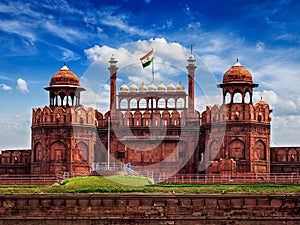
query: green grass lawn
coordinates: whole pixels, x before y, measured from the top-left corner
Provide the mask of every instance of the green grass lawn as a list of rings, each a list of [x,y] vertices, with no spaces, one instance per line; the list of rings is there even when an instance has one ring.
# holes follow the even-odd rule
[[[158,184],[152,185],[148,178],[143,177],[125,176],[93,176],[91,177],[87,177],[75,178],[64,180],[61,184],[57,184],[40,186],[0,186],[0,194],[29,193],[128,193],[132,192],[149,193],[193,193],[300,193],[300,185],[290,185],[268,184],[252,184],[238,185],[204,184],[180,184],[176,185],[166,184]]]

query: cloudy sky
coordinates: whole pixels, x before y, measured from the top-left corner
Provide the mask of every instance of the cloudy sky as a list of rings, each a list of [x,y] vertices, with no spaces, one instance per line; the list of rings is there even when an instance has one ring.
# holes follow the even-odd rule
[[[108,60],[112,53],[119,60],[118,89],[123,81],[129,84],[134,81],[139,85],[143,80],[147,85],[151,79],[151,68],[142,69],[138,59],[153,48],[155,52],[155,81],[157,85],[161,80],[167,84],[171,80],[176,84],[180,79],[186,87],[187,80],[185,67],[191,44],[197,61],[196,80],[196,88],[197,109],[201,111],[209,104],[221,103],[220,92],[215,85],[221,82],[223,74],[235,63],[236,58],[252,73],[254,81],[260,85],[255,91],[255,102],[262,98],[270,104],[274,111],[272,117],[272,145],[300,146],[299,134],[300,130],[300,47],[300,4],[297,0],[261,1],[223,1],[219,0],[201,1],[185,0],[187,1],[127,0],[113,1],[109,0],[93,1],[50,0],[32,1],[1,0],[0,5],[0,95],[1,106],[0,117],[0,149],[30,148],[31,109],[37,107],[42,107],[48,104],[48,94],[43,88],[48,86],[52,75],[60,69],[64,63],[81,78],[81,84],[87,88],[87,92],[83,95],[82,102],[87,106],[94,106],[102,112],[106,111],[109,90],[108,81]]]

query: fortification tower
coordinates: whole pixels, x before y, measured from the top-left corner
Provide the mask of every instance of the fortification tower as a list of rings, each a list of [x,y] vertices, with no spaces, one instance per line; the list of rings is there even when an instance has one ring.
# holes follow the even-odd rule
[[[31,162],[32,166],[31,170],[32,174],[58,175],[67,172],[71,173],[75,172],[86,173],[90,173],[94,160],[94,144],[96,139],[95,118],[95,111],[91,108],[85,109],[80,103],[80,93],[85,90],[80,85],[79,79],[65,64],[51,79],[49,87],[44,88],[49,92],[49,105],[42,108],[34,108],[32,116],[32,153]]]
[[[253,83],[252,76],[250,72],[240,64],[238,60],[224,75],[222,84],[217,85],[223,90],[223,104],[220,106],[216,105],[212,107],[208,106],[206,110],[202,115],[202,126],[204,127],[205,143],[205,160],[207,168],[206,173],[219,173],[229,175],[240,175],[252,173],[257,174],[270,174],[270,123],[271,119],[270,115],[271,111],[268,104],[262,100],[253,105],[253,88],[258,87],[258,84]],[[221,136],[215,135],[222,124],[225,129]]]

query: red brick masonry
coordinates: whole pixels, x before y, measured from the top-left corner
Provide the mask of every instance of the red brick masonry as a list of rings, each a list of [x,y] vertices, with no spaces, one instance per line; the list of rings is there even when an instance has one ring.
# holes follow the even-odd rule
[[[42,194],[0,195],[0,224],[28,224],[32,225],[39,224],[62,224],[66,225],[73,224],[87,225],[110,224],[182,224],[188,225],[193,224],[268,224],[274,224],[276,220],[276,225],[287,224],[300,224],[300,193],[292,193],[290,194]]]

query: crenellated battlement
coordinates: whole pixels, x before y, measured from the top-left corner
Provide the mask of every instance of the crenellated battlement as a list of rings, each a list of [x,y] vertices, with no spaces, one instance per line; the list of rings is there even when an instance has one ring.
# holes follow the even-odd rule
[[[253,122],[264,123],[269,124],[271,120],[270,114],[272,111],[267,103],[260,101],[254,105],[250,104],[242,104],[238,103],[218,105],[211,106],[207,106],[205,111],[202,114],[201,121],[203,126],[204,125],[217,122],[228,122],[232,121],[237,122]]]
[[[44,108],[33,108],[32,113],[32,126],[49,125],[65,125],[63,126],[70,125],[90,125],[94,126],[95,124],[95,110],[92,108],[85,109],[81,104],[81,106],[74,108],[76,107],[70,106],[64,107],[58,106],[54,108],[50,108],[49,106],[45,106]]]
[[[136,110],[132,111],[128,111],[122,112],[118,110],[116,120],[116,125],[122,127],[122,126],[139,127],[150,127],[171,126],[177,127],[184,126],[187,119],[187,114],[186,110],[155,110],[152,112],[148,110]],[[97,127],[107,127],[109,114],[108,112],[104,115],[96,110]],[[196,119],[200,126],[200,113],[197,111],[195,111]]]
[[[2,150],[0,153],[0,174],[28,174],[30,171],[31,151],[30,149],[21,149],[17,150]]]

